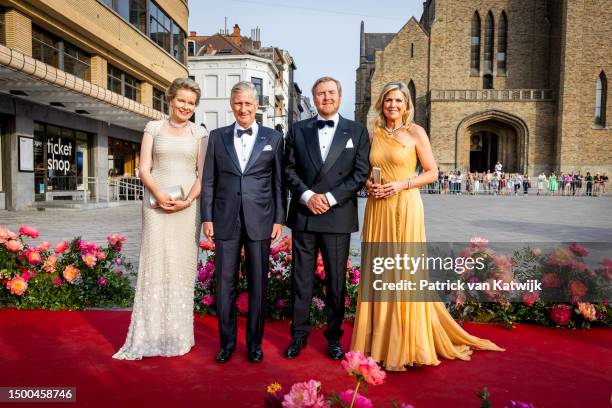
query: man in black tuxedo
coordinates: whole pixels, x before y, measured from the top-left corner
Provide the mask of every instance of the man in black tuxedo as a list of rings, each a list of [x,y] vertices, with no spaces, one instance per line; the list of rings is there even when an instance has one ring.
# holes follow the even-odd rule
[[[245,248],[248,289],[247,345],[249,362],[260,362],[264,358],[261,346],[264,331],[265,309],[270,243],[280,237],[286,213],[282,182],[283,136],[275,130],[258,125],[255,120],[258,105],[256,88],[249,82],[239,82],[231,90],[231,105],[236,121],[233,125],[213,130],[210,134],[203,174],[201,202],[201,218],[203,222],[203,231],[208,240],[216,244],[216,302],[220,336],[220,350],[215,358],[218,363],[224,363],[230,360],[236,346],[237,329],[236,314],[236,279],[240,265],[241,247]]]
[[[327,328],[325,335],[328,340],[328,354],[333,359],[341,359],[344,353],[339,343],[343,333],[341,328],[344,318],[346,288],[345,277],[350,245],[350,233],[358,231],[357,193],[365,183],[369,170],[369,155],[370,143],[367,131],[363,125],[339,116],[338,112],[341,99],[341,84],[331,77],[323,77],[316,81],[312,90],[315,105],[318,111],[318,117],[298,122],[291,127],[287,135],[284,161],[286,182],[292,193],[287,224],[292,229],[293,251],[293,313],[291,329],[292,341],[286,352],[286,358],[295,358],[305,346],[310,329],[309,321],[317,256],[319,249],[323,257],[326,279]]]

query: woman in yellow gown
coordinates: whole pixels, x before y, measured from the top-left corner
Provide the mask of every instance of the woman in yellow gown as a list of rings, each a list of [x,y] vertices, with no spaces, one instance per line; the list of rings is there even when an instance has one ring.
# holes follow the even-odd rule
[[[410,243],[426,241],[423,205],[418,188],[437,180],[438,171],[427,135],[423,128],[413,123],[414,111],[407,86],[401,82],[389,82],[383,89],[375,105],[378,115],[372,136],[370,156],[370,165],[381,169],[383,184],[367,184],[369,195],[366,206],[362,238],[365,243]],[[438,356],[449,359],[469,360],[473,349],[504,351],[492,342],[470,335],[454,320],[442,302],[362,301],[360,288],[351,346],[352,350],[362,351],[384,365],[387,370],[402,371],[408,366],[419,365],[436,365],[440,363]],[[415,177],[417,158],[425,171]]]

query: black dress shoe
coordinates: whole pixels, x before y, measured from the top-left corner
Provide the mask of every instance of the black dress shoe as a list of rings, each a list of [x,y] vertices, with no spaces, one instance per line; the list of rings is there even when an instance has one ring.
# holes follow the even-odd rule
[[[216,362],[221,364],[230,361],[230,360],[232,356],[233,350],[230,350],[222,349],[217,353],[216,358]]]
[[[291,343],[288,347],[285,352],[285,357],[289,359],[292,359],[298,357],[302,349],[306,347],[307,342],[306,338],[295,338],[294,340],[293,338]]]
[[[248,351],[248,360],[253,363],[258,363],[262,361],[264,356],[264,354],[260,346],[255,346]]]
[[[331,359],[335,360],[339,360],[343,358],[344,356],[344,352],[339,342],[337,341],[330,341],[328,347],[328,354]]]

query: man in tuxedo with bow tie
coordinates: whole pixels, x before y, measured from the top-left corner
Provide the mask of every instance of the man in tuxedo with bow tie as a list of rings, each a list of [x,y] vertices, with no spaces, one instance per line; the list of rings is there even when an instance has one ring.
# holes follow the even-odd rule
[[[210,134],[204,167],[201,200],[201,218],[203,222],[203,231],[209,241],[214,241],[216,248],[216,305],[220,337],[220,350],[215,358],[218,363],[224,363],[230,360],[236,346],[237,329],[236,314],[236,281],[240,264],[241,250],[244,246],[246,261],[246,273],[248,284],[248,311],[246,337],[249,362],[259,362],[263,360],[262,342],[265,318],[266,286],[268,271],[270,244],[280,238],[282,227],[285,221],[285,199],[282,183],[283,136],[275,130],[259,125],[255,121],[258,104],[256,88],[249,82],[239,82],[231,90],[231,107],[237,122],[229,126],[213,130]]]
[[[296,358],[305,346],[310,330],[310,311],[318,252],[321,251],[325,272],[327,320],[325,335],[328,341],[328,353],[331,359],[341,359],[344,353],[340,343],[343,332],[341,328],[344,318],[346,288],[345,277],[350,245],[350,234],[358,230],[357,192],[362,188],[368,175],[370,142],[367,131],[363,125],[343,118],[338,114],[341,98],[341,85],[335,78],[323,77],[314,82],[312,93],[319,116],[293,124],[287,134],[284,160],[286,182],[292,193],[287,223],[292,230],[293,249],[292,260],[293,310],[291,330],[292,341],[285,353],[287,358]]]

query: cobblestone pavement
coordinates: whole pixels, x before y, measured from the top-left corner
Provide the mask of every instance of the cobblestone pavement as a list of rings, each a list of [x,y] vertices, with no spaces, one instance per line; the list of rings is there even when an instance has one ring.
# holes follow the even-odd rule
[[[492,241],[505,242],[561,242],[565,241],[590,242],[612,242],[612,197],[549,197],[527,196],[444,196],[423,194],[426,219],[428,241],[466,241],[475,236],[485,237]],[[129,260],[137,266],[140,243],[139,237],[141,222],[140,204],[111,208],[82,211],[71,210],[29,211],[14,212],[0,211],[0,224],[15,230],[23,224],[37,226],[41,237],[34,242],[49,240],[54,243],[77,236],[103,244],[108,233],[118,233],[128,236],[124,251]],[[360,233],[354,233],[352,239],[352,248],[360,248]],[[365,208],[365,199],[360,199],[360,222]]]

